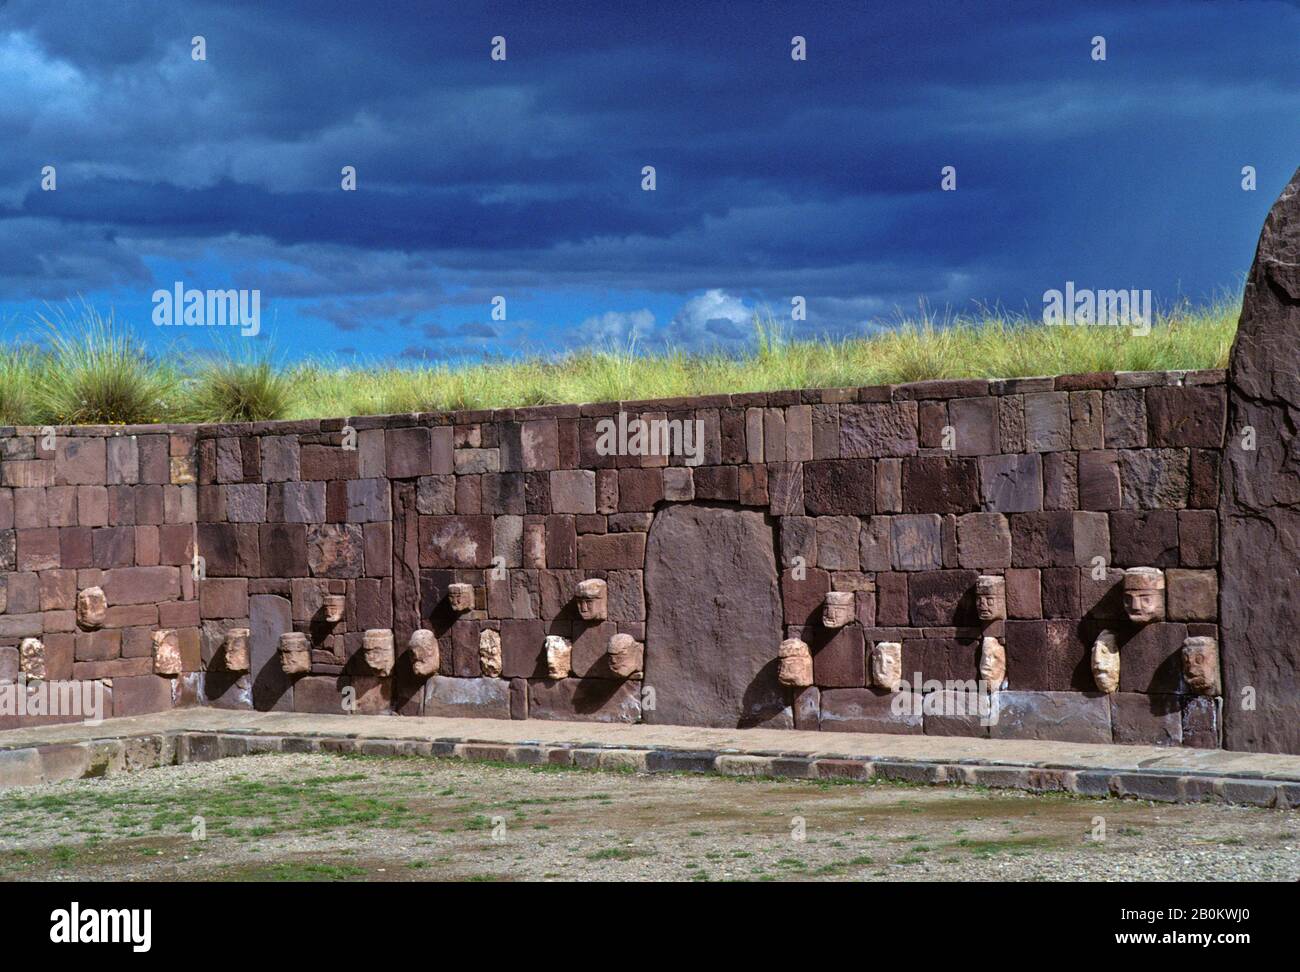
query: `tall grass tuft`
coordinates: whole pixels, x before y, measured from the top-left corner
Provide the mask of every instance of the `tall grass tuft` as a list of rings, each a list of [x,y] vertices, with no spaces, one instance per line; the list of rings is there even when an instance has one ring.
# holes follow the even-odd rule
[[[34,414],[34,391],[36,368],[36,358],[30,348],[23,346],[17,346],[10,348],[0,348],[0,426],[26,424]]]
[[[169,417],[179,378],[171,365],[152,359],[133,335],[110,314],[107,318],[84,302],[78,311],[59,309],[36,318],[46,331],[46,348],[39,361],[36,377],[32,417],[38,421],[59,424],[136,424],[162,421]]]
[[[181,413],[190,422],[211,422],[269,421],[286,417],[291,409],[293,398],[293,379],[291,373],[277,369],[268,353],[224,349],[200,360],[185,381],[185,393]]]

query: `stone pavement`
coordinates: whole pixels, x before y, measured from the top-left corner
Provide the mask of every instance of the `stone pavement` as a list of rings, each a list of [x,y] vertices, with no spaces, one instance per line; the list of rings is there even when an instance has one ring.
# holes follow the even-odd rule
[[[0,787],[103,775],[156,766],[273,751],[317,751],[487,759],[535,765],[545,763],[652,772],[679,771],[812,778],[886,779],[923,783],[980,785],[1175,802],[1213,801],[1290,809],[1300,803],[1300,756],[1173,748],[910,735],[892,735],[577,722],[310,714],[193,708],[104,721],[96,725],[77,723],[0,731]]]

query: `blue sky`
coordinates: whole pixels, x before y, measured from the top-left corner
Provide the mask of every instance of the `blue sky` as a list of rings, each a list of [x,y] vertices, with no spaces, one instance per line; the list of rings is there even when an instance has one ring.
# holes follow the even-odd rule
[[[211,347],[214,328],[153,328],[151,296],[156,288],[257,288],[262,294],[262,335],[281,354],[437,361],[573,349],[596,343],[735,349],[751,345],[755,309],[788,319],[791,296],[807,298],[807,321],[787,324],[799,336],[869,333],[918,308],[967,312],[982,304],[1038,311],[1049,287],[1152,288],[1158,302],[1204,298],[1240,284],[1267,208],[1300,162],[1299,8],[1276,0],[1164,3],[860,3],[415,2],[96,0],[0,0],[0,338],[21,338],[34,312],[81,297],[127,322],[159,352]],[[956,166],[957,191],[940,191],[940,169]],[[340,189],[342,166],[356,166],[357,191]],[[1241,190],[1242,166],[1256,167],[1258,191]],[[41,191],[42,166],[56,166],[57,190]],[[792,36],[806,37],[807,60],[791,60]],[[505,296],[507,320],[491,320],[491,299]],[[642,190],[642,166],[656,167],[656,191]],[[1091,39],[1106,38],[1106,61],[1091,59]],[[193,36],[205,38],[207,61],[191,59]],[[506,60],[489,57],[495,35],[506,38]]]

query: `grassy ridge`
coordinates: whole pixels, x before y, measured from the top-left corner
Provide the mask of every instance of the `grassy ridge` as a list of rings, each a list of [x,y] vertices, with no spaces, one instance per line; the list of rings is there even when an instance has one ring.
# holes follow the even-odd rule
[[[1174,370],[1225,367],[1240,311],[1240,300],[1224,300],[1207,308],[1176,307],[1158,315],[1149,335],[1136,335],[1121,327],[1046,327],[1032,320],[996,314],[950,321],[910,320],[877,337],[789,341],[772,322],[755,321],[755,348],[743,354],[668,352],[642,355],[631,349],[586,350],[562,356],[450,366],[337,365],[316,361],[279,368],[251,342],[182,364],[150,356],[122,326],[88,308],[39,320],[46,334],[45,344],[0,346],[0,425],[287,419],[669,397],[800,388],[880,385],[937,378],[1003,378],[1116,370]]]

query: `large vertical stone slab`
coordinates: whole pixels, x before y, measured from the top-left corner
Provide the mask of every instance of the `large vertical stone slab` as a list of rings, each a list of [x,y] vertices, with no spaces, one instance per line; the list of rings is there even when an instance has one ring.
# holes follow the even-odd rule
[[[272,710],[293,710],[292,680],[284,674],[277,653],[280,634],[293,630],[291,603],[289,599],[275,595],[254,595],[249,598],[250,624],[250,641],[249,648],[253,682],[252,696],[254,708],[261,711]]]
[[[785,692],[776,677],[777,649],[782,639],[781,601],[778,587],[773,525],[761,512],[715,507],[676,505],[657,512],[649,532],[645,568],[648,619],[645,658],[645,685],[653,690],[654,708],[643,710],[643,722],[742,728],[781,720],[788,707]]]
[[[1228,749],[1300,753],[1300,585],[1300,441],[1294,432],[1300,424],[1300,171],[1296,172],[1266,218],[1248,280],[1228,374],[1229,409],[1221,503],[1221,588],[1222,662],[1224,666],[1224,745]],[[1243,448],[1242,431],[1253,428],[1255,449]],[[1243,694],[1253,689],[1253,709],[1243,708]]]

